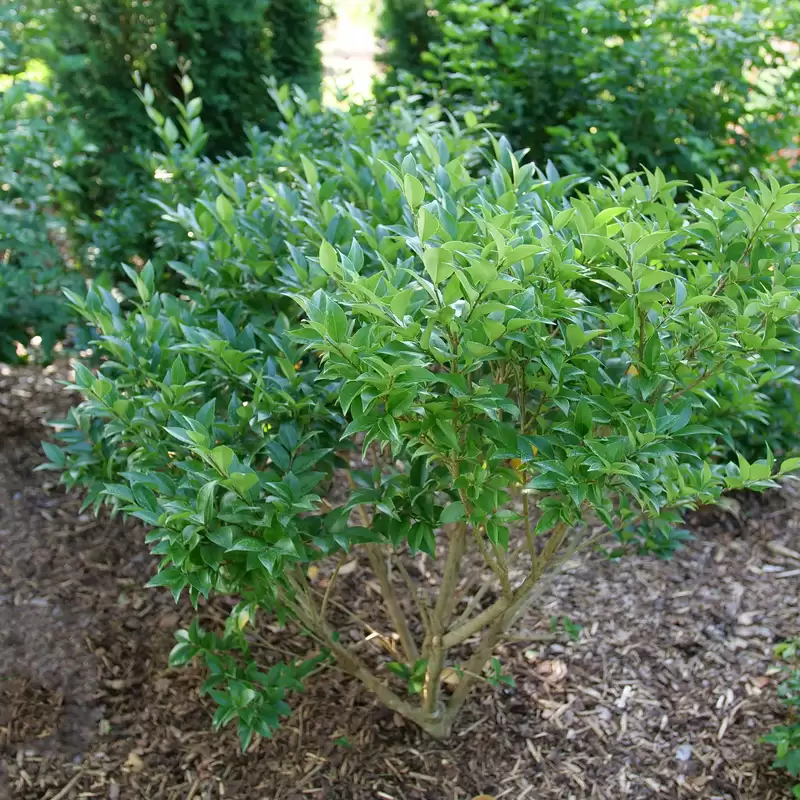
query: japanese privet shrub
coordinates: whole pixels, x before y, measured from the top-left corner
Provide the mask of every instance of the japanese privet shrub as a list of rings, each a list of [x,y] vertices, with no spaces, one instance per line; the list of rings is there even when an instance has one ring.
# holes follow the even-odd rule
[[[130,274],[140,299],[129,313],[99,288],[71,302],[100,332],[96,347],[106,360],[97,373],[77,364],[74,383],[87,398],[60,426],[60,442],[46,451],[68,487],[89,486],[87,503],[104,501],[145,522],[160,567],[150,584],[199,601],[221,594],[236,599],[224,631],[206,631],[196,624],[178,634],[172,664],[201,659],[210,672],[203,688],[218,705],[214,724],[237,723],[244,747],[254,734],[270,735],[288,711],[287,694],[327,655],[389,707],[437,737],[445,737],[496,647],[566,559],[593,546],[669,550],[669,526],[644,539],[635,534],[643,521],[718,500],[725,489],[769,487],[800,460],[722,462],[713,455],[717,433],[708,421],[722,373],[749,391],[757,368],[788,346],[775,335],[799,308],[800,245],[795,230],[800,187],[763,182],[753,194],[714,183],[678,205],[675,188],[659,172],[598,186],[540,173],[502,140],[487,149],[476,147],[479,131],[465,133],[454,123],[430,122],[398,144],[369,130],[373,119],[356,111],[341,116],[358,132],[292,169],[229,181],[173,214],[197,242],[197,258],[175,265],[190,287],[179,297],[157,292],[151,266]],[[253,656],[252,641],[274,621],[296,624],[309,634],[309,661],[262,663]],[[347,559],[363,558],[374,574],[384,609],[364,618],[340,588],[339,569]],[[378,653],[339,634],[354,622],[382,646]],[[418,553],[425,554],[433,581],[408,566]]]
[[[389,87],[396,82],[405,69],[464,103],[495,106],[490,118],[513,138],[530,147],[535,158],[560,161],[568,171],[623,172],[643,166],[694,181],[697,174],[742,178],[752,168],[764,169],[778,151],[790,145],[800,126],[797,62],[792,44],[800,32],[800,7],[796,2],[774,3],[764,0],[721,0],[700,5],[692,0],[475,0],[395,0],[386,5],[383,28],[388,39]]]

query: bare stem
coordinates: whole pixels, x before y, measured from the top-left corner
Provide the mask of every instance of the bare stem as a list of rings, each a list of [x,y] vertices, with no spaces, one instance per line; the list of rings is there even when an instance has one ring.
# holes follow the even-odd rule
[[[324,621],[315,619],[307,615],[303,609],[298,609],[298,617],[305,627],[322,638],[341,666],[345,671],[358,679],[389,709],[398,713],[427,730],[429,726],[429,722],[422,710],[399,697],[359,659],[357,655],[336,640],[333,634]]]
[[[450,537],[445,565],[436,603],[431,616],[431,625],[430,648],[423,692],[423,709],[428,714],[435,714],[437,710],[439,689],[445,653],[442,637],[449,623],[455,601],[455,592],[460,573],[460,567],[466,546],[467,526],[466,522],[461,522],[456,527]]]
[[[378,580],[386,610],[399,637],[402,648],[410,664],[414,664],[419,658],[418,648],[414,640],[392,584],[389,575],[380,546],[376,544],[368,544],[366,548],[372,570]]]
[[[399,557],[396,561],[397,567],[404,581],[409,592],[412,596],[417,607],[426,637],[430,634],[431,628],[431,617],[432,611],[428,602],[411,578],[401,559]]]
[[[536,569],[537,556],[536,547],[531,525],[529,505],[529,497],[523,488],[522,498],[523,506],[523,511],[525,526],[525,534],[528,548],[533,568]]]
[[[493,578],[485,580],[468,602],[466,607],[454,624],[457,626],[469,618],[470,615],[475,608],[481,601],[486,593],[491,587],[494,582]]]
[[[508,580],[507,575],[504,576],[499,564],[495,560],[487,548],[479,530],[473,526],[472,531],[477,546],[484,560],[500,583],[505,593],[508,587]]]
[[[464,622],[445,634],[442,641],[446,649],[459,644],[474,635],[511,609],[518,598],[527,594],[540,579],[566,536],[566,525],[560,524],[551,534],[537,564],[519,586],[509,595],[505,595],[475,617]]]
[[[366,545],[367,552],[373,572],[378,579],[385,608],[398,635],[406,657],[411,664],[415,663],[419,657],[418,650],[390,579],[380,546],[374,543]],[[358,510],[365,528],[371,528],[371,523],[366,510],[363,505],[359,505]],[[347,473],[348,483],[352,489],[356,486],[349,469]]]
[[[324,620],[326,616],[326,610],[332,590],[339,572],[348,554],[343,552],[339,558],[329,581],[321,604],[320,613],[321,618]]]

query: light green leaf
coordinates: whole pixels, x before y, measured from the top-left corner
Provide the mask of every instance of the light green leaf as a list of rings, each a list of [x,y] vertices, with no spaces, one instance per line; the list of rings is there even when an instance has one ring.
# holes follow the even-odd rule
[[[231,203],[225,195],[221,194],[217,197],[215,204],[218,218],[224,223],[229,222],[233,217],[234,213],[234,209]]]
[[[413,210],[423,203],[425,198],[425,189],[422,183],[415,177],[408,174],[404,176],[404,193],[407,201]]]
[[[329,275],[336,275],[338,271],[339,261],[337,253],[333,246],[327,241],[323,240],[319,252],[319,259],[321,268]]]

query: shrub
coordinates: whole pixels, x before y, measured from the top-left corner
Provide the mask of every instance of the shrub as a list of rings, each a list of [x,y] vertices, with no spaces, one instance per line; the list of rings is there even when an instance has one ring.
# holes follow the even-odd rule
[[[741,178],[753,167],[760,169],[797,134],[798,107],[795,52],[789,43],[797,41],[798,5],[753,0],[743,3],[724,0],[700,6],[689,0],[637,2],[630,0],[594,0],[578,3],[573,0],[479,0],[470,4],[459,0],[433,0],[432,16],[426,16],[428,50],[420,53],[417,68],[405,53],[410,38],[390,47],[389,58],[398,50],[395,66],[408,69],[475,106],[493,105],[491,119],[531,149],[536,160],[560,159],[568,170],[597,172],[610,167],[618,174],[644,166],[689,179],[713,171],[721,176]],[[392,19],[402,14],[398,5],[389,4]],[[392,22],[392,28],[403,36],[404,28]],[[408,26],[416,19],[411,11]]]
[[[713,455],[717,432],[705,423],[722,372],[749,388],[759,365],[788,345],[776,338],[780,325],[800,309],[800,250],[794,230],[800,188],[760,182],[756,194],[715,183],[678,204],[675,185],[656,172],[595,186],[537,171],[500,139],[488,160],[481,131],[395,111],[398,143],[376,113],[323,111],[334,140],[282,170],[215,174],[218,188],[171,213],[197,243],[195,259],[175,265],[188,285],[180,298],[157,291],[152,265],[130,272],[139,300],[129,313],[99,287],[72,304],[102,334],[95,346],[106,359],[97,374],[78,364],[74,382],[87,399],[60,426],[60,444],[47,444],[48,456],[68,487],[88,486],[87,504],[105,502],[151,526],[148,540],[161,563],[151,586],[168,586],[177,599],[185,590],[194,604],[216,592],[237,598],[224,632],[205,631],[197,624],[180,633],[170,661],[177,666],[199,656],[210,669],[204,688],[217,703],[216,726],[236,721],[245,748],[254,733],[269,736],[289,709],[285,696],[328,654],[393,710],[437,736],[445,736],[496,646],[563,562],[579,551],[616,541],[616,548],[674,550],[670,526],[652,527],[642,536],[639,523],[718,499],[725,489],[774,486],[775,478],[800,465],[799,459],[720,462]],[[251,635],[273,613],[280,622],[292,618],[320,647],[307,662],[260,664],[251,651]],[[363,552],[381,589],[384,614],[363,620],[334,593],[343,561]],[[377,633],[381,654],[356,652],[339,634],[352,620]],[[437,582],[415,581],[406,559],[419,551],[428,555]],[[304,136],[285,94],[281,106],[298,140]],[[441,682],[445,668],[458,679],[451,693]],[[287,138],[270,155],[298,152]]]
[[[91,139],[111,152],[150,140],[150,132],[139,111],[129,78],[136,69],[152,87],[161,111],[165,112],[167,95],[179,95],[181,75],[176,65],[190,64],[209,113],[208,127],[210,152],[215,153],[240,149],[244,143],[244,125],[262,121],[270,106],[261,76],[288,69],[274,60],[270,44],[268,3],[264,0],[248,3],[227,3],[216,0],[170,3],[159,0],[145,4],[128,0],[92,0],[77,7],[65,0],[57,0],[52,24],[61,57],[54,65],[58,86],[68,99],[68,104],[79,109]],[[311,15],[305,20],[295,17],[293,23],[310,27],[305,50],[295,56],[314,64],[316,20]]]
[[[313,96],[319,96],[322,71],[321,55],[317,45],[321,40],[320,21],[331,13],[328,7],[317,0],[269,0],[268,16],[273,56],[273,76],[279,85],[294,84]]]
[[[82,279],[70,256],[65,234],[65,219],[75,202],[78,188],[68,175],[70,169],[79,168],[91,151],[80,128],[64,118],[46,87],[32,79],[31,56],[39,50],[43,33],[22,3],[12,3],[0,10],[0,18],[5,24],[0,35],[0,79],[7,81],[0,99],[0,361],[13,363],[27,358],[33,351],[30,341],[40,336],[37,355],[47,360],[73,317],[61,294],[62,287],[82,290]]]
[[[786,676],[779,688],[779,694],[788,709],[791,716],[789,724],[777,727],[765,737],[765,741],[775,746],[777,753],[773,766],[788,771],[791,776],[797,779],[800,775],[800,720],[798,716],[800,705],[800,640],[796,639],[781,644],[776,649],[776,654],[783,662],[782,667]],[[793,788],[793,796],[800,799],[800,782]]]
[[[129,173],[117,189],[113,203],[100,210],[95,217],[83,219],[73,226],[86,245],[82,258],[95,276],[109,275],[109,280],[115,280],[121,263],[142,263],[151,254],[159,280],[163,274],[165,264],[171,259],[179,258],[188,246],[185,236],[177,236],[176,226],[163,224],[161,207],[186,202],[196,197],[213,172],[213,163],[203,155],[208,137],[202,117],[203,101],[194,94],[193,80],[186,72],[181,76],[180,97],[169,97],[177,112],[166,116],[156,108],[153,88],[143,84],[139,74],[135,72],[136,94],[147,113],[154,137],[159,143],[159,149],[148,150],[138,146],[133,157],[141,171],[137,173]]]
[[[435,12],[431,0],[384,0],[380,13],[378,34],[386,42],[386,50],[379,58],[395,71],[404,70],[417,73],[422,71],[422,55],[428,50],[435,35],[436,28],[433,16],[428,12]]]
[[[230,2],[223,0],[194,0],[176,3],[169,0],[92,0],[76,5],[68,0],[54,0],[48,25],[50,36],[59,46],[50,59],[54,82],[66,107],[73,109],[91,141],[99,147],[100,156],[74,177],[84,189],[83,215],[92,223],[95,212],[128,203],[149,184],[137,148],[147,153],[159,145],[144,117],[140,113],[130,76],[137,71],[153,90],[153,108],[166,116],[172,111],[168,98],[182,95],[181,83],[186,72],[191,69],[206,107],[207,156],[245,152],[247,144],[246,129],[254,124],[266,125],[278,122],[263,79],[264,75],[301,83],[309,92],[318,91],[321,78],[318,38],[318,0]]]

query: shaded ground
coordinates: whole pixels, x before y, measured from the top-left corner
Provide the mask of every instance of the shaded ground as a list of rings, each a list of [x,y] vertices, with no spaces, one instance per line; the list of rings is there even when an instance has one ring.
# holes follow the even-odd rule
[[[500,656],[517,683],[515,690],[479,689],[468,704],[456,736],[446,744],[434,743],[379,707],[355,684],[329,670],[312,681],[308,694],[294,699],[295,715],[273,741],[260,741],[243,757],[233,730],[220,735],[210,732],[211,708],[197,696],[201,675],[196,669],[168,670],[165,666],[174,627],[190,618],[190,610],[174,606],[167,592],[140,588],[154,570],[140,527],[79,514],[78,502],[56,486],[52,474],[30,472],[40,460],[41,419],[60,415],[68,400],[52,376],[28,369],[0,376],[0,799],[43,800],[85,797],[155,800],[299,800],[304,797],[331,800],[454,800],[486,792],[498,798],[541,800],[577,798],[703,798],[771,800],[788,796],[789,782],[769,770],[771,754],[757,739],[781,716],[770,668],[773,643],[800,630],[799,582],[800,548],[798,497],[788,492],[741,500],[737,516],[715,512],[695,516],[691,526],[699,538],[670,563],[635,557],[615,564],[596,558],[571,564]],[[550,616],[565,616],[584,627],[577,642],[550,630]],[[342,582],[344,591],[370,592],[359,569]],[[277,640],[283,649],[300,652],[304,640],[285,633]]]

